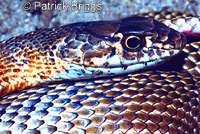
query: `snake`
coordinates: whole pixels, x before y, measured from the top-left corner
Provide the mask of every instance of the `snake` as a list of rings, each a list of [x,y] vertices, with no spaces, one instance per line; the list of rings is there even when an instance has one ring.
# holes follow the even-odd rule
[[[146,134],[150,133],[161,134],[200,134],[200,69],[200,40],[199,36],[200,32],[200,21],[199,17],[177,12],[163,12],[154,12],[135,15],[117,20],[84,22],[75,23],[48,29],[42,29],[5,40],[0,42],[0,133],[11,134],[11,133],[38,134],[42,133],[61,134],[126,134]]]

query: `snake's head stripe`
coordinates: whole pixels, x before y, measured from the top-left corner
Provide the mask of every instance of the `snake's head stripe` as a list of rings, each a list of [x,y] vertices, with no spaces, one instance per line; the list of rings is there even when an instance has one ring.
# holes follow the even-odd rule
[[[135,16],[115,21],[103,21],[79,23],[71,24],[56,28],[39,30],[38,31],[29,33],[0,42],[0,96],[13,91],[29,87],[51,81],[68,79],[94,78],[93,77],[109,76],[112,74],[119,74],[133,71],[157,64],[168,59],[181,51],[185,43],[185,38],[179,33],[156,21],[149,18]]]

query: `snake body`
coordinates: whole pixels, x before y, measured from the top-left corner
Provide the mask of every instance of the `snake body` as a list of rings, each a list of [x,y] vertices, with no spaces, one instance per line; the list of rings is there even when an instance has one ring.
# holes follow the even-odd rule
[[[197,40],[186,44],[186,39],[182,33],[189,35],[197,36],[200,32],[198,31],[199,19],[196,17],[169,19],[164,19],[162,23],[153,19],[139,16],[132,16],[130,17],[113,21],[107,21],[87,22],[71,24],[57,28],[41,30],[9,39],[0,43],[0,53],[1,57],[0,62],[0,92],[2,97],[0,100],[0,132],[9,133],[73,133],[118,133],[200,133],[200,120],[199,116],[200,104],[200,93],[199,48],[200,44]],[[178,70],[173,70],[151,69],[149,68],[167,61],[180,53],[182,54],[183,62]],[[13,90],[22,90],[5,96],[5,94],[13,92]],[[184,25],[190,26],[190,29],[183,29]],[[148,68],[150,70],[139,70]]]

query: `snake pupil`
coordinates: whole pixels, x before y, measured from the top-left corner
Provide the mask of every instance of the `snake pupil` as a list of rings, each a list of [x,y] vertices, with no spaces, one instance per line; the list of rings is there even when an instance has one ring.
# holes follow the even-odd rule
[[[126,38],[125,41],[125,46],[129,49],[135,49],[140,46],[140,38],[135,36],[130,36]]]

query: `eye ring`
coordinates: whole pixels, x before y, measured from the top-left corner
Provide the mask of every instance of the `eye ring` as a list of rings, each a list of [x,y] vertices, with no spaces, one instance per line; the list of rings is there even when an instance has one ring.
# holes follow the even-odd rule
[[[144,47],[146,43],[145,37],[141,35],[137,35],[129,34],[128,35],[124,35],[121,41],[121,44],[125,52],[126,50],[129,51],[134,52],[135,50],[135,52],[139,51],[144,48]]]
[[[131,35],[131,36],[126,37],[124,43],[125,47],[129,49],[137,49],[141,44],[141,39],[139,37]]]

